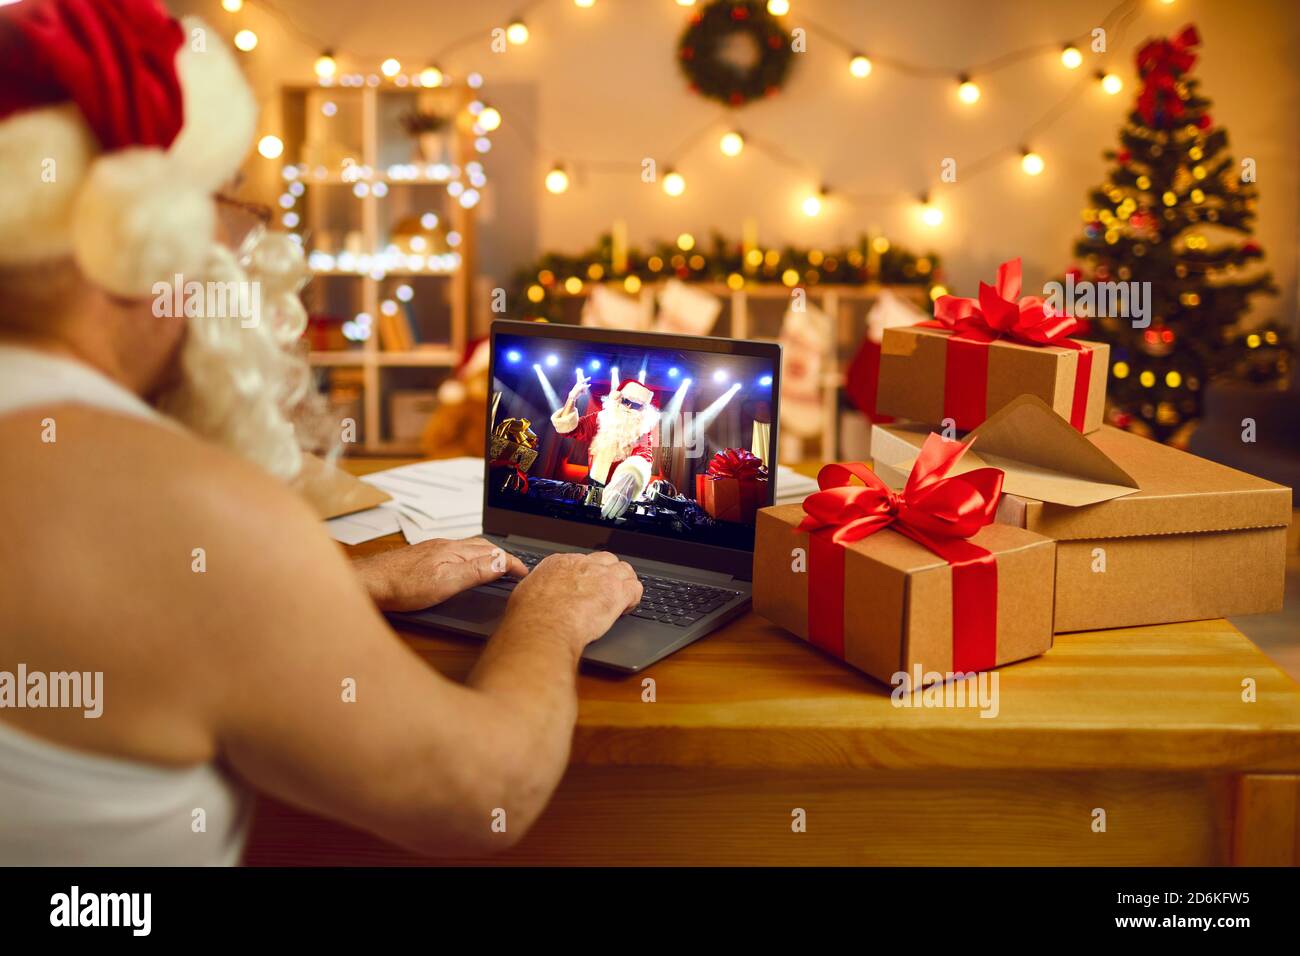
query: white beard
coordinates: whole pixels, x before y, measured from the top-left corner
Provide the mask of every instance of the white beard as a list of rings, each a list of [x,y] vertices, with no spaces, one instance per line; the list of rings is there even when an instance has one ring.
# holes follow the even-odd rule
[[[203,281],[260,283],[261,306],[257,324],[246,327],[237,314],[201,315],[187,318],[187,334],[181,352],[182,380],[157,398],[158,409],[201,436],[257,464],[281,479],[290,480],[300,472],[303,448],[325,452],[331,459],[339,450],[337,426],[324,399],[314,388],[312,373],[300,340],[308,318],[297,292],[309,276],[301,250],[287,235],[258,229],[246,239],[237,254],[222,245],[214,245]]]
[[[652,404],[648,404],[639,411],[626,407],[616,398],[607,394],[602,400],[603,406],[597,415],[598,432],[588,448],[593,459],[607,454],[612,462],[629,457],[638,443],[652,432],[658,421],[659,410]]]

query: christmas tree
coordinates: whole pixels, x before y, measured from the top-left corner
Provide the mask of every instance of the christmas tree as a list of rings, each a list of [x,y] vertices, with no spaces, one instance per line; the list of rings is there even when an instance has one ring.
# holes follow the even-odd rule
[[[1237,163],[1229,153],[1227,132],[1213,125],[1209,101],[1198,92],[1198,80],[1189,75],[1200,39],[1191,25],[1173,38],[1152,40],[1140,49],[1136,58],[1142,89],[1120,135],[1120,148],[1104,154],[1113,164],[1106,183],[1091,193],[1084,234],[1074,248],[1083,261],[1072,277],[1102,283],[1148,283],[1138,295],[1147,296],[1145,316],[1093,316],[1091,336],[1111,344],[1110,421],[1164,440],[1176,436],[1201,414],[1202,391],[1216,377],[1275,382],[1286,374],[1290,349],[1278,325],[1244,328],[1240,322],[1254,295],[1276,292],[1270,273],[1262,268],[1263,250],[1251,237],[1258,201],[1252,160]]]

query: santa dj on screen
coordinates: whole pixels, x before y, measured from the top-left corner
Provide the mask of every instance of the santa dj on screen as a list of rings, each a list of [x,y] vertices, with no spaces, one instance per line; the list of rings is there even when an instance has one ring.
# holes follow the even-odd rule
[[[589,468],[587,482],[601,488],[601,517],[608,519],[619,518],[644,491],[651,477],[659,412],[650,389],[634,379],[621,384],[612,380],[610,393],[602,398],[601,410],[580,416],[576,407],[577,399],[590,388],[591,380],[578,371],[578,380],[569,393],[563,406],[552,414],[551,421],[557,433],[588,444]]]

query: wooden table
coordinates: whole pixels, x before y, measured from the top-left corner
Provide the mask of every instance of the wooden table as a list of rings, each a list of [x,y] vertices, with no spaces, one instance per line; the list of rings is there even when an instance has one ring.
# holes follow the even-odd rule
[[[569,770],[545,815],[517,848],[490,862],[527,864],[931,864],[1296,865],[1300,860],[1300,687],[1225,620],[1062,635],[1046,656],[1000,669],[998,716],[982,719],[977,709],[898,708],[891,703],[890,690],[750,614],[633,678],[593,671],[579,677],[580,709]],[[246,857],[250,864],[368,864],[428,862],[345,827],[263,800]],[[481,646],[475,641],[421,631],[400,632],[432,666],[456,680],[466,676]],[[350,549],[360,554],[402,545],[397,535]],[[802,809],[806,832],[792,826]]]

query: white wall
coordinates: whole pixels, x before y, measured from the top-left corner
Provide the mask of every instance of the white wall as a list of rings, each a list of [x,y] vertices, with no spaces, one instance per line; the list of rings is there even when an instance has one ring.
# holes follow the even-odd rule
[[[1290,0],[1142,0],[1140,14],[1111,60],[1128,84],[1123,94],[1110,98],[1091,85],[1063,117],[1032,141],[1048,165],[1037,179],[1023,175],[1013,155],[965,183],[961,166],[1012,143],[1096,64],[1090,55],[1081,70],[1068,72],[1048,53],[980,80],[984,96],[974,108],[957,104],[950,81],[906,77],[881,64],[865,82],[848,76],[844,53],[813,35],[784,93],[725,118],[723,109],[688,92],[675,62],[676,40],[689,13],[670,0],[597,0],[593,9],[577,9],[571,0],[543,0],[527,15],[532,40],[501,55],[489,51],[487,30],[508,20],[516,2],[428,0],[273,0],[279,16],[249,0],[242,14],[226,14],[216,0],[172,0],[176,12],[199,12],[230,36],[236,25],[254,27],[262,43],[245,61],[268,109],[264,131],[275,132],[275,85],[311,79],[311,63],[322,45],[337,46],[342,68],[373,71],[385,55],[418,65],[449,42],[481,30],[482,37],[442,59],[448,72],[482,71],[485,95],[506,117],[486,164],[497,189],[486,205],[482,261],[497,278],[543,249],[582,250],[617,217],[627,220],[633,241],[687,231],[704,236],[715,226],[737,236],[745,217],[757,218],[763,242],[834,243],[870,227],[918,249],[932,248],[946,258],[948,287],[965,295],[1012,254],[1025,257],[1026,283],[1042,281],[1069,264],[1086,192],[1104,176],[1101,150],[1112,145],[1136,89],[1132,51],[1146,38],[1196,22],[1204,39],[1196,69],[1236,157],[1257,159],[1261,197],[1258,233],[1284,294],[1258,311],[1260,317],[1296,315],[1300,224],[1300,6]],[[1112,5],[1108,0],[934,0],[870,4],[845,0],[793,0],[787,26],[798,26],[801,14],[833,27],[866,51],[956,69],[1021,47],[1061,41],[1095,27]],[[799,212],[799,200],[821,179],[846,191],[912,195],[936,179],[940,160],[950,156],[958,160],[959,187],[937,194],[948,218],[938,230],[921,226],[909,200],[861,208],[833,201],[815,221]],[[689,181],[687,195],[674,201],[633,173],[589,175],[558,198],[542,190],[542,177],[554,160],[573,156],[602,160],[674,159]],[[808,162],[809,174],[793,173],[751,149],[729,161],[717,151],[717,136],[731,123]],[[717,117],[716,127],[683,157],[670,152]],[[269,183],[272,163],[255,158],[248,167],[253,184]],[[536,152],[524,126],[537,134],[543,150]]]

